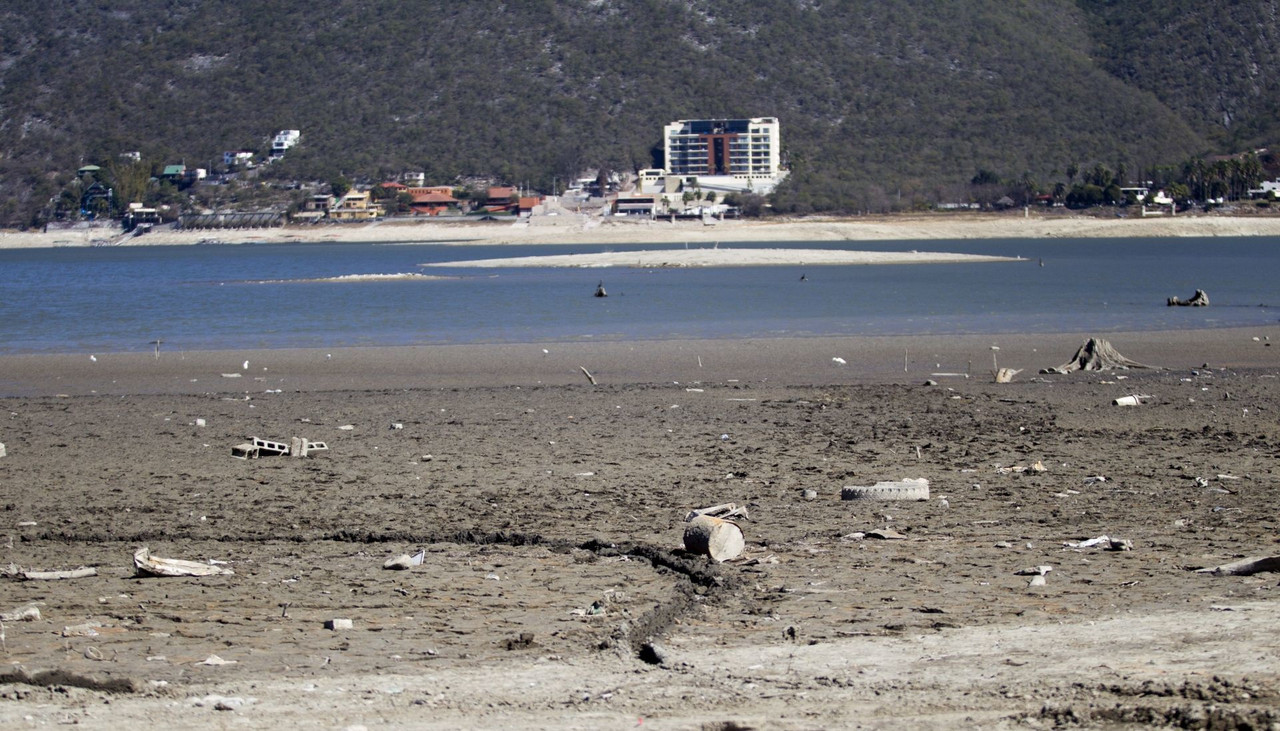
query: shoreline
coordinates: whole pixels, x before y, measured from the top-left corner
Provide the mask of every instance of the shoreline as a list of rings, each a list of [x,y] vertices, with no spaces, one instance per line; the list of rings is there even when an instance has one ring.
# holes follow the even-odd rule
[[[709,383],[808,386],[855,384],[919,384],[927,379],[987,381],[995,367],[1021,369],[1019,380],[1034,379],[1040,370],[1066,363],[1091,333],[1015,334],[992,334],[758,338],[711,340],[679,340],[426,345],[262,350],[254,349],[104,353],[25,354],[0,356],[0,397],[26,396],[318,392],[405,389],[561,387],[590,385],[583,368],[602,386]],[[1280,325],[1257,327],[1097,334],[1129,358],[1168,371],[1200,369],[1280,369]]]
[[[1110,218],[1062,214],[920,214],[719,221],[712,226],[697,222],[634,221],[567,213],[555,216],[541,216],[514,222],[387,220],[366,224],[292,225],[279,228],[187,231],[163,229],[125,239],[118,229],[73,229],[45,232],[0,232],[0,249],[72,247],[89,247],[104,243],[121,246],[214,244],[219,245],[306,243],[429,243],[467,245],[574,244],[655,244],[757,242],[922,241],[1018,238],[1047,239],[1078,238],[1226,237],[1280,236],[1280,216],[1183,215],[1178,217]]]

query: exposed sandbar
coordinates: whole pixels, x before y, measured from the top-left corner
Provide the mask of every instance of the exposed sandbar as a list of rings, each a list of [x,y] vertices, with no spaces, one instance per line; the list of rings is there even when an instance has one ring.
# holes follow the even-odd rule
[[[434,263],[425,266],[475,267],[479,268],[532,267],[603,268],[616,267],[649,268],[735,267],[749,266],[906,264],[1019,261],[1017,258],[938,252],[889,252],[805,249],[754,249],[699,248],[695,249],[657,250],[500,258]]]

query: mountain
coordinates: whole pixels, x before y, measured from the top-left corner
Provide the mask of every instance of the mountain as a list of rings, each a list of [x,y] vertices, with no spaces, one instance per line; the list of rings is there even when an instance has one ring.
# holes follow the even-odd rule
[[[1268,0],[1211,4],[1038,0],[932,2],[928,0],[545,0],[453,2],[178,0],[8,0],[0,6],[0,225],[26,225],[83,163],[108,165],[124,151],[141,151],[147,161],[207,166],[228,149],[265,149],[277,129],[301,129],[303,140],[267,173],[282,178],[375,180],[415,169],[442,183],[470,174],[547,189],[586,168],[634,169],[659,163],[661,125],[680,118],[775,116],[794,175],[778,196],[790,210],[853,210],[956,197],[979,169],[1050,185],[1069,169],[1100,163],[1137,172],[1204,153],[1236,151],[1267,143],[1279,132],[1276,3]]]

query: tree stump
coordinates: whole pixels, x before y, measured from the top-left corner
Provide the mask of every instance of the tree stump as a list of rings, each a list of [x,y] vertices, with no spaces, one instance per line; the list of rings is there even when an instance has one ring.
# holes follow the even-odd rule
[[[1132,360],[1119,353],[1107,340],[1099,338],[1089,338],[1077,351],[1072,360],[1055,368],[1046,368],[1039,371],[1044,374],[1054,373],[1065,374],[1079,370],[1102,370],[1140,368],[1149,368],[1153,367]]]
[[[1175,296],[1167,299],[1167,306],[1192,306],[1196,307],[1209,305],[1209,299],[1207,295],[1203,290],[1197,289],[1191,298],[1187,300],[1183,300]]]
[[[717,562],[721,562],[735,558],[741,554],[745,546],[744,536],[740,527],[734,522],[705,515],[701,515],[692,519],[686,526],[684,534],[684,543],[687,551],[708,556]]]

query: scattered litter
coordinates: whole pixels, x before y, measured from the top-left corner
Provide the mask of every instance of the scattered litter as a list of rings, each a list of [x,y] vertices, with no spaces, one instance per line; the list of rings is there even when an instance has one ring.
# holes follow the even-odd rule
[[[1152,396],[1144,394],[1132,394],[1114,399],[1112,403],[1116,406],[1135,406],[1143,404],[1152,399]]]
[[[839,365],[846,365],[847,361],[840,357],[833,357],[832,360],[835,363]]]
[[[734,503],[725,503],[722,504],[689,511],[684,517],[684,522],[691,522],[694,518],[704,515],[717,517],[723,519],[738,516],[748,519],[750,517],[746,506],[738,506]]]
[[[391,423],[390,428],[392,430],[402,430],[404,427],[403,423]]]
[[[335,427],[339,430],[350,431],[354,429],[354,425],[350,424],[342,425]]]
[[[238,661],[223,659],[215,654],[211,655],[203,661],[196,663],[196,665],[211,666],[222,666],[226,665],[237,664]]]
[[[42,618],[38,605],[33,603],[15,609],[9,612],[0,613],[0,622],[11,622],[38,621]]]
[[[103,628],[104,625],[98,621],[90,621],[79,625],[69,626],[64,627],[61,633],[61,637],[96,637],[100,634],[97,630]]]
[[[1247,576],[1264,572],[1280,572],[1280,556],[1268,556],[1270,557],[1248,558],[1215,567],[1198,569],[1196,573],[1203,573],[1219,575]]]
[[[873,538],[883,540],[905,540],[908,536],[892,529],[887,528],[868,531],[864,534],[868,538]]]
[[[746,560],[741,563],[742,566],[771,565],[780,563],[776,555],[772,554],[764,557],[756,557]]]
[[[742,530],[737,523],[705,514],[696,514],[688,521],[684,534],[684,544],[687,551],[708,556],[718,563],[738,557],[744,549],[745,542]]]
[[[253,698],[229,697],[214,695],[210,695],[202,698],[194,698],[190,701],[193,706],[200,707],[209,707],[219,711],[235,711],[253,702]]]
[[[257,459],[262,456],[275,456],[286,455],[299,458],[309,456],[310,452],[319,451],[325,451],[329,449],[325,442],[307,440],[300,437],[293,437],[288,444],[282,442],[263,439],[256,437],[250,437],[251,441],[232,447],[232,456],[239,459]]]
[[[1032,577],[1028,583],[1028,588],[1044,586],[1046,585],[1046,580],[1044,575],[1037,575]]]
[[[1063,542],[1064,547],[1076,549],[1084,549],[1100,547],[1112,551],[1131,551],[1134,543],[1129,539],[1114,539],[1104,535],[1098,537],[1078,542]]]
[[[1083,479],[1084,484],[1088,485],[1089,484],[1102,483],[1107,481],[1107,478],[1104,476],[1099,475],[1095,476],[1090,476]]]
[[[1043,565],[1022,569],[1016,572],[1016,575],[1027,576],[1042,576],[1046,575],[1053,570],[1053,566]]]
[[[203,418],[197,418],[195,421],[195,425],[198,427],[206,427],[206,420]]]
[[[238,378],[242,377],[242,373],[223,373],[220,375],[224,378]]]
[[[335,619],[326,620],[323,626],[327,629],[335,631],[345,630],[349,630],[353,629],[353,620],[346,618],[333,618]]]
[[[177,577],[227,575],[234,574],[232,570],[218,566],[187,560],[162,558],[151,556],[148,547],[141,547],[134,553],[134,563],[137,576],[170,577]]]
[[[929,481],[925,478],[907,478],[899,481],[882,481],[870,486],[843,486],[841,493],[841,500],[929,500]]]
[[[383,564],[383,569],[390,570],[407,570],[415,566],[422,565],[425,557],[425,551],[420,551],[413,555],[403,554],[389,559]]]

